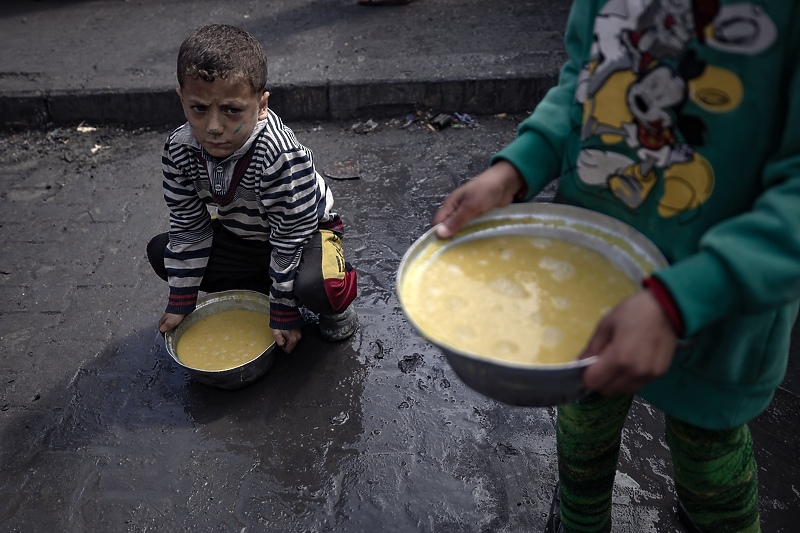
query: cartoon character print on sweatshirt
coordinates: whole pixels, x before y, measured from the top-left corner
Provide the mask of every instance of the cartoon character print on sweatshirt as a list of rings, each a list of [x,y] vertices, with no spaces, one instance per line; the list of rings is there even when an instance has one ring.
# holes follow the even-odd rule
[[[703,113],[727,113],[737,108],[743,97],[742,85],[738,76],[729,70],[709,64],[699,58],[700,47],[705,46],[727,53],[756,54],[770,46],[776,38],[775,24],[756,4],[747,2],[721,6],[717,0],[609,0],[596,19],[590,60],[579,74],[575,99],[584,106],[581,135],[583,145],[577,167],[579,180],[588,186],[607,188],[615,198],[631,209],[639,208],[655,190],[662,190],[657,209],[660,216],[667,218],[698,208],[710,197],[714,187],[714,169],[700,153],[707,134]]]

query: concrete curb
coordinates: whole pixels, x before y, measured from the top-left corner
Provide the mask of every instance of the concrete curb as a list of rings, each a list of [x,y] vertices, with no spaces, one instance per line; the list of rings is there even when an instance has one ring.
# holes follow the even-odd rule
[[[557,81],[558,72],[546,72],[534,76],[510,77],[504,79],[371,81],[359,82],[330,82],[300,85],[279,85],[270,89],[270,106],[285,120],[343,120],[361,118],[384,118],[408,112],[417,108],[476,114],[484,114],[529,112],[533,107]],[[155,89],[54,91],[0,95],[0,129],[9,130],[36,129],[85,122],[95,124],[114,124],[138,127],[154,127],[174,125],[184,121],[173,86]]]

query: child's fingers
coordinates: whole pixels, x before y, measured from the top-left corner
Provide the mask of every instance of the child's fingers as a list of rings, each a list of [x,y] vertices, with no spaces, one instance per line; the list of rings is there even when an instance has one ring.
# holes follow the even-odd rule
[[[461,228],[472,216],[469,209],[465,205],[465,195],[462,189],[459,189],[445,199],[442,205],[435,215],[432,222],[436,228],[436,235],[442,239],[451,237],[457,233]]]
[[[585,357],[596,356],[598,361],[586,368],[583,377],[584,386],[588,389],[609,396],[634,393],[649,380],[646,377],[647,372],[641,367],[642,359],[636,356],[641,352],[633,338],[619,335],[619,326],[613,317],[617,316],[612,314],[600,321],[595,332],[589,342],[585,352]]]
[[[283,334],[280,330],[273,329],[272,331],[275,342],[277,346],[282,348],[286,345],[286,340]]]

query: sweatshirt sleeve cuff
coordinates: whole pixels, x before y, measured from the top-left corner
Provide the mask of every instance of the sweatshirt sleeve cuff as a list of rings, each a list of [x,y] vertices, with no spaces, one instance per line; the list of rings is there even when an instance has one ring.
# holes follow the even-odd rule
[[[169,296],[168,304],[165,310],[166,313],[181,314],[186,315],[192,312],[196,307],[198,292],[195,288],[187,289],[175,288],[171,288]]]
[[[643,280],[643,285],[657,300],[678,337],[683,337],[685,332],[685,328],[680,311],[669,290],[658,278],[653,277],[649,277]]]
[[[702,329],[734,313],[740,312],[743,307],[738,293],[736,280],[732,277],[725,267],[711,252],[699,252],[653,274],[667,289],[678,309],[680,309],[686,336],[692,336]]]
[[[560,173],[560,161],[554,149],[542,135],[532,130],[527,130],[519,135],[514,141],[492,157],[491,162],[493,164],[500,160],[505,160],[512,164],[523,176],[526,186],[524,193],[524,198],[514,198],[526,201],[531,199],[554,179]]]
[[[298,308],[270,302],[270,329],[286,330],[299,329],[304,324],[301,313]]]

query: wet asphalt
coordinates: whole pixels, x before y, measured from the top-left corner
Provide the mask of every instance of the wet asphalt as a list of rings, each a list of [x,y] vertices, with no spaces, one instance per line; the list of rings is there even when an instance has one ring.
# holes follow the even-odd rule
[[[112,70],[111,52],[157,56],[157,46],[177,47],[179,28],[216,19],[264,19],[266,8],[256,2],[176,2],[162,7],[151,1],[99,2],[13,2],[0,18],[0,43],[13,52],[0,61],[0,109],[16,109],[15,129],[28,119],[37,129],[0,134],[0,519],[0,531],[475,532],[542,531],[556,478],[554,409],[505,407],[461,384],[439,351],[416,335],[399,308],[394,281],[403,252],[425,231],[440,200],[452,189],[484,168],[490,155],[511,140],[525,109],[511,96],[478,88],[459,64],[478,61],[484,75],[525,80],[533,95],[553,74],[530,74],[531,57],[557,57],[559,51],[504,58],[500,47],[519,47],[506,32],[487,34],[492,16],[517,14],[508,24],[541,24],[538,2],[504,2],[477,22],[478,3],[419,1],[403,8],[372,10],[344,2],[272,2],[281,22],[305,22],[305,33],[285,49],[317,50],[295,82],[289,64],[276,59],[277,93],[302,85],[326,94],[327,110],[318,118],[298,112],[290,122],[300,140],[313,149],[319,169],[332,174],[344,164],[357,166],[357,179],[329,180],[347,229],[345,251],[360,273],[360,292],[355,304],[362,324],[354,337],[338,345],[322,342],[311,320],[295,353],[280,356],[268,374],[249,387],[229,392],[197,384],[171,360],[154,325],[165,306],[166,287],[151,271],[143,251],[150,237],[168,227],[160,187],[160,152],[172,118],[145,128],[131,108],[98,105],[133,86],[150,116],[172,83],[166,66],[150,61],[151,92]],[[637,401],[626,426],[615,491],[614,532],[684,532],[676,517],[669,457],[660,412]],[[786,379],[768,410],[751,424],[758,462],[763,532],[794,532],[800,513],[800,485],[796,460],[800,445],[800,338],[798,334]],[[475,125],[437,130],[428,120],[436,113],[470,113]],[[163,39],[145,39],[134,50],[115,48],[110,33],[161,32]],[[86,72],[75,54],[65,52],[61,62],[70,72],[59,74],[55,60],[40,61],[63,38],[66,51],[82,45]],[[426,73],[411,83],[390,76],[389,56],[402,72],[417,66]],[[420,83],[438,95],[437,107],[411,102]],[[388,104],[376,107],[354,105],[377,86]],[[339,81],[314,75],[327,63],[341,65]],[[91,131],[78,130],[79,119],[57,109],[82,110]],[[375,39],[360,39],[361,53],[344,57],[359,31]],[[494,94],[494,108],[471,108]],[[384,66],[354,68],[378,56]],[[44,33],[13,33],[20,24]],[[446,100],[456,89],[472,98]],[[177,5],[189,13],[182,20],[171,11]],[[386,32],[387,18],[404,31]],[[563,23],[563,9],[548,18]],[[452,39],[462,43],[457,62]],[[300,109],[315,108],[304,95]],[[91,43],[106,42],[98,56]],[[537,201],[551,200],[550,188]],[[335,7],[352,19],[331,14]],[[347,84],[353,93],[335,91]]]

